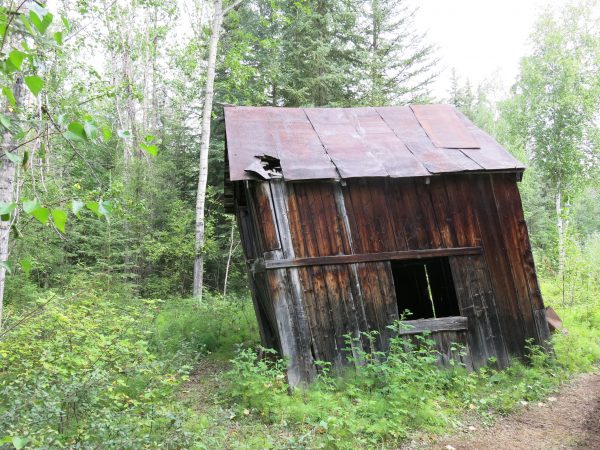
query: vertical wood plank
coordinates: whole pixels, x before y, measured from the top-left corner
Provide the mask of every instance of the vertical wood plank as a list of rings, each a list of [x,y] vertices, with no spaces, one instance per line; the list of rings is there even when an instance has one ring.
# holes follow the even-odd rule
[[[476,206],[476,217],[481,236],[487,266],[490,272],[490,276],[503,336],[509,354],[517,356],[523,356],[526,339],[533,334],[527,332],[527,321],[522,315],[522,311],[519,306],[512,274],[503,238],[499,231],[504,225],[500,222],[489,176],[485,175],[473,176],[474,186],[478,194],[471,196]]]
[[[500,322],[496,308],[495,299],[485,262],[481,256],[461,256],[450,258],[450,264],[453,275],[461,315],[468,317],[469,322],[468,331],[468,339],[473,365],[478,368],[486,365],[489,357],[496,357],[499,367],[506,367],[510,361],[504,340]]]
[[[534,317],[539,337],[539,344],[549,349],[550,345],[551,334],[547,320],[546,311],[544,307],[543,309],[535,310],[534,313]]]
[[[366,347],[362,345],[361,332],[368,330],[368,326],[363,295],[357,268],[357,264],[352,264],[347,267],[349,279],[347,284],[343,283],[349,288],[348,305],[352,320],[351,329],[351,333],[353,340],[352,346],[355,363],[359,363],[359,359],[355,350],[356,346],[361,346],[359,350],[366,351]],[[346,199],[349,196],[344,194],[341,183],[336,183],[334,189],[334,197],[336,206],[336,210],[340,219],[342,229],[347,241],[350,255],[355,253],[354,245],[354,238],[346,205]]]
[[[414,179],[412,182],[412,190],[410,185],[407,188],[407,192],[416,199],[418,209],[421,213],[422,221],[426,234],[428,235],[427,248],[441,248],[445,246],[440,229],[436,217],[427,186],[424,180],[420,179]]]
[[[273,295],[273,302],[279,328],[283,355],[289,357],[288,378],[290,385],[295,386],[301,383],[311,381],[316,374],[313,355],[311,348],[311,335],[307,316],[304,308],[302,291],[298,270],[292,268],[270,271],[268,273]],[[265,190],[265,195],[271,195],[281,246],[281,250],[274,250],[274,256],[281,258],[294,258],[295,254],[292,241],[288,214],[287,191],[283,180],[273,180],[268,183],[261,184]]]
[[[511,275],[514,283],[515,293],[514,300],[520,312],[525,337],[539,339],[532,310],[537,309],[533,307],[530,291],[533,287],[527,281],[525,271],[525,260],[523,256],[526,250],[525,243],[521,241],[519,234],[518,213],[517,206],[520,202],[519,192],[515,189],[516,181],[509,182],[505,174],[490,174],[489,176],[499,221],[501,225],[498,229],[502,238]]]
[[[493,177],[494,190],[497,202],[499,214],[502,222],[506,224],[504,229],[512,261],[522,274],[523,282],[526,286],[531,306],[535,310],[544,308],[543,302],[538,282],[526,223],[524,218],[521,200],[516,181],[513,176],[506,174],[498,174]]]
[[[445,186],[445,177],[433,177],[428,188],[431,201],[437,224],[442,238],[443,246],[447,248],[458,247],[454,218],[450,207],[451,203],[448,197]]]

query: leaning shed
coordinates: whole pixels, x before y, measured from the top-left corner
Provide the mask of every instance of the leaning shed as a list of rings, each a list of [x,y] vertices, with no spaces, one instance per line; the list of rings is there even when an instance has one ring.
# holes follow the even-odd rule
[[[385,351],[393,331],[388,327],[406,310],[412,311],[406,322],[414,327],[400,332],[413,334],[428,330],[436,343],[442,363],[453,357],[450,342],[462,343],[468,351],[461,357],[468,366],[481,367],[492,357],[503,368],[512,357],[523,356],[528,338],[542,344],[549,335],[518,189],[524,166],[457,110],[449,105],[415,105],[399,107],[325,108],[226,107],[226,207],[236,214],[247,264],[254,304],[264,346],[272,347],[289,359],[288,378],[292,385],[313,379],[317,370],[315,361],[328,361],[336,369],[348,364],[347,335],[357,337],[364,331],[378,331],[377,348]]]

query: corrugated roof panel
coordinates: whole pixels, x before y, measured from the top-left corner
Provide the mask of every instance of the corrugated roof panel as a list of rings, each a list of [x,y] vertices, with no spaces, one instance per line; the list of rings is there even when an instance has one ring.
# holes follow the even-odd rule
[[[255,157],[266,154],[279,159],[285,179],[293,180],[338,178],[337,172],[306,115],[302,109],[267,107],[262,108],[244,107],[225,107],[225,114],[230,180],[234,181],[254,178],[245,171],[259,160]]]
[[[229,163],[229,177],[232,181],[252,179],[244,170],[256,160],[255,155],[268,153],[278,157],[274,136],[268,128],[264,126],[266,119],[264,112],[257,109],[243,108],[225,108],[225,120],[227,140],[227,147]]]
[[[429,172],[436,174],[450,172],[457,172],[482,170],[483,168],[458,150],[450,149],[440,149],[435,147],[417,120],[410,107],[385,107],[376,109],[382,118],[403,142],[405,142],[407,147]]]
[[[449,151],[440,152],[437,148],[430,146],[424,146],[418,143],[407,143],[407,147],[415,156],[421,160],[429,172],[433,174],[437,174],[454,172],[481,171],[482,167],[464,155],[457,149],[446,149]]]
[[[470,133],[456,114],[456,109],[449,105],[412,105],[411,108],[421,126],[427,134],[435,147],[443,148],[470,149],[480,148],[477,142]]]
[[[347,110],[340,108],[325,109],[319,108],[305,108],[305,112],[318,135],[327,153],[337,168],[342,178],[370,177],[385,177],[389,175],[380,159],[372,153],[357,128],[351,117],[347,116]]]
[[[358,108],[354,109],[346,109],[346,115],[352,122],[356,124],[357,129],[369,151],[379,159],[390,177],[428,176],[430,173],[414,154],[409,151],[405,144],[385,122],[375,108]]]
[[[281,164],[283,176],[288,180],[319,179],[334,179],[339,177],[335,167],[332,163],[314,129],[305,115],[305,121],[294,123],[285,122],[281,123],[274,122],[271,124],[272,130],[277,137],[277,146]]]
[[[507,151],[494,139],[482,130],[477,127],[463,114],[456,110],[457,115],[480,146],[481,150],[461,149],[462,153],[466,155],[485,169],[489,171],[498,170],[524,170],[526,166],[515,158]]]
[[[261,161],[257,156],[266,155],[279,160],[281,173],[286,180],[328,179],[368,177],[413,177],[433,174],[475,171],[522,170],[523,166],[488,135],[476,127],[465,117],[449,105],[424,105],[409,107],[319,108],[225,107],[229,177],[231,181],[255,179],[257,175],[266,176],[272,168],[261,169],[269,161]]]

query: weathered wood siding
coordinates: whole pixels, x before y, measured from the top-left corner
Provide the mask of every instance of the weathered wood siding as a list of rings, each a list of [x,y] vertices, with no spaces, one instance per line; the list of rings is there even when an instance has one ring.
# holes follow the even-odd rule
[[[481,366],[491,357],[496,358],[500,366],[506,366],[511,355],[522,356],[527,338],[541,341],[548,336],[543,321],[535,319],[543,307],[516,182],[515,174],[490,174],[450,175],[429,178],[397,179],[381,178],[353,179],[342,182],[245,182],[245,189],[238,185],[237,198],[244,192],[244,199],[237,202],[237,213],[246,256],[249,261],[274,260],[436,249],[481,248],[482,254],[452,255],[449,259],[461,315],[468,318],[467,342],[474,367]],[[357,336],[362,331],[379,331],[378,348],[386,350],[391,331],[386,327],[399,317],[390,261],[379,261],[283,268],[268,270],[255,266],[251,273],[257,315],[270,323],[265,335],[287,356],[301,359],[297,370],[299,379],[308,379],[313,375],[308,367],[316,360],[330,361],[336,368],[346,364],[346,336]]]

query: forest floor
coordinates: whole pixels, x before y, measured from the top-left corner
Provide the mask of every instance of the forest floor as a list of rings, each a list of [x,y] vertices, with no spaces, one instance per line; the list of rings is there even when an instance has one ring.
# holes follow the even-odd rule
[[[549,397],[543,402],[528,404],[519,412],[497,419],[490,428],[482,428],[475,422],[464,424],[462,431],[449,436],[432,438],[426,443],[427,438],[423,438],[408,448],[436,448],[448,450],[526,449],[528,450],[547,449],[600,449],[600,373],[581,375],[562,387],[557,395]]]
[[[446,436],[424,435],[416,437],[402,449],[408,450],[425,449],[456,450],[519,449],[535,450],[562,449],[600,450],[600,372],[578,376],[564,386],[554,395],[541,402],[525,404],[520,411],[504,417],[496,417],[491,426],[482,427],[480,417],[466,417],[458,431]],[[182,392],[194,404],[197,409],[211,415],[211,405],[215,405],[222,382],[222,374],[228,369],[229,363],[206,360],[199,364]],[[235,420],[227,421],[228,448],[239,448],[240,441],[249,430],[241,430]],[[270,433],[281,435],[282,430],[271,429]],[[269,433],[268,426],[263,424],[261,431]]]

